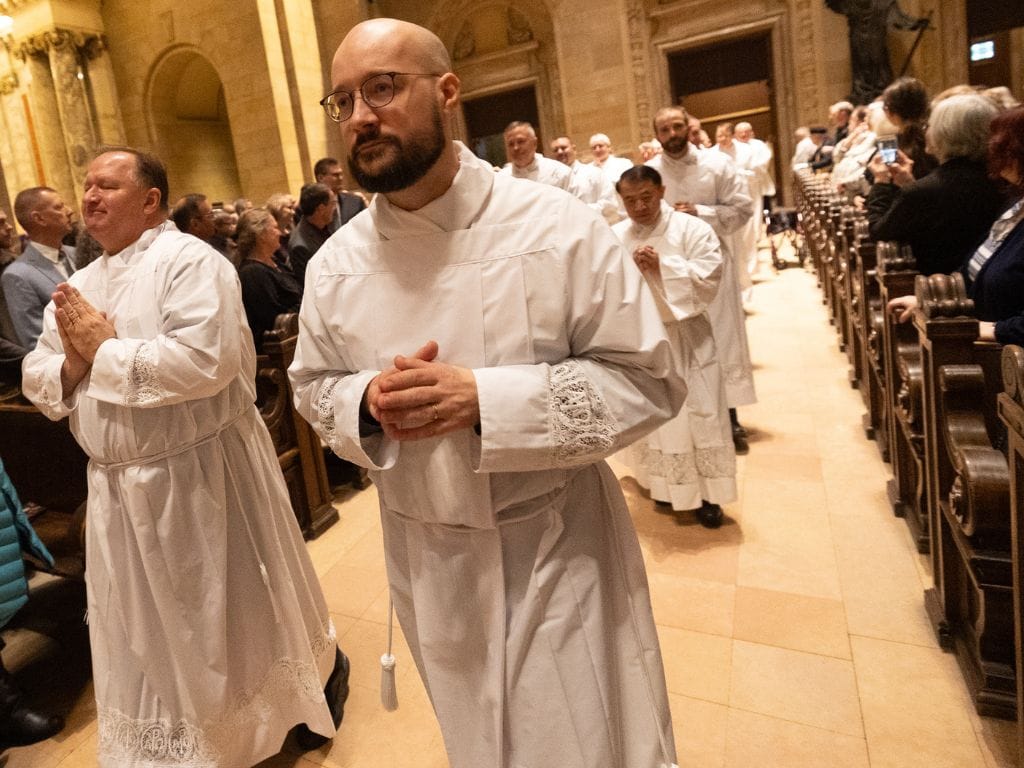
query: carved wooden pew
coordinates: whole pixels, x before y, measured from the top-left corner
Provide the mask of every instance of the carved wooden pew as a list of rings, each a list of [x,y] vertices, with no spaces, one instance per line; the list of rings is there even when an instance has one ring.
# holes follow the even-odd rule
[[[1008,344],[1002,351],[1002,374],[1004,390],[998,397],[998,409],[1000,418],[1007,430],[1011,514],[1010,519],[1012,566],[1012,619],[1014,626],[1014,666],[1016,682],[1016,707],[1018,713],[1024,713],[1024,551],[1021,538],[1024,534],[1024,348]],[[1018,714],[1018,762],[1024,765],[1024,718]]]
[[[980,714],[1013,719],[1016,713],[1012,612],[1012,580],[1008,468],[1005,454],[994,446],[1003,444],[996,405],[1001,386],[1001,344],[977,341],[978,320],[970,316],[974,304],[967,298],[961,274],[916,277],[916,293],[919,304],[913,319],[921,345],[925,434],[926,501],[930,519],[932,564],[935,587],[926,593],[926,607],[936,627],[942,645],[955,651],[976,708]]]
[[[852,339],[855,364],[854,372],[867,412],[862,420],[865,436],[876,441],[883,460],[889,461],[888,428],[885,407],[885,377],[882,340],[884,335],[885,307],[880,298],[880,287],[876,277],[877,254],[875,242],[870,238],[867,219],[860,215],[854,222],[850,261],[852,296],[851,303]]]
[[[924,425],[923,421],[921,355],[917,332],[912,325],[896,323],[894,318],[885,314],[885,307],[890,299],[913,293],[916,267],[910,248],[889,242],[878,242],[876,246],[876,280],[879,287],[882,339],[882,367],[885,377],[885,420],[888,437],[888,451],[894,477],[887,484],[888,497],[895,515],[905,518],[919,552],[929,552],[929,522],[924,496]]]
[[[292,313],[278,316],[274,329],[264,333],[263,350],[257,361],[257,403],[272,438],[286,482],[293,510],[305,538],[314,539],[340,518],[333,505],[324,457],[319,438],[311,427],[295,410],[292,403],[292,391],[287,375],[287,369],[294,357],[298,328],[298,315]]]

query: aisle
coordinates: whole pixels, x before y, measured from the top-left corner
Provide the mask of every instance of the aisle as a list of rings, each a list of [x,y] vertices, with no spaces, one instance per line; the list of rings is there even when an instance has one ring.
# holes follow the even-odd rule
[[[922,607],[926,563],[915,551],[904,523],[891,515],[883,489],[888,470],[860,430],[861,400],[847,382],[846,358],[839,352],[812,275],[794,267],[757,285],[749,324],[760,402],[739,412],[751,435],[751,453],[739,460],[741,500],[726,508],[727,523],[717,531],[704,530],[692,517],[659,513],[630,478],[623,481],[646,556],[667,673],[682,768],[1006,768],[1015,765],[1014,724],[978,718],[970,706],[954,657],[938,649]],[[379,658],[384,649],[387,597],[375,492],[371,489],[339,500],[340,522],[309,546],[344,648],[353,660],[353,691],[340,737],[332,748],[300,757],[286,753],[263,763],[259,768],[445,768],[439,732],[404,643],[398,642],[400,710],[388,714],[378,706]],[[96,731],[90,686],[73,703],[69,728],[56,739],[36,747],[8,752],[6,768],[82,768],[95,766]]]

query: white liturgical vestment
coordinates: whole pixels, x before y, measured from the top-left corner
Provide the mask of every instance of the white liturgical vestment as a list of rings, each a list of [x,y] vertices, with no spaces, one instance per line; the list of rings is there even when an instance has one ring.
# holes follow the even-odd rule
[[[731,408],[756,402],[753,373],[737,276],[736,256],[731,249],[731,235],[744,226],[753,214],[753,205],[745,184],[731,160],[721,153],[710,151],[695,153],[691,150],[680,158],[673,158],[663,153],[645,163],[659,171],[666,189],[664,199],[670,206],[680,202],[695,204],[698,217],[711,225],[719,239],[724,260],[728,268],[724,270],[718,293],[708,308],[715,338],[716,349],[725,378],[727,402]]]
[[[618,198],[614,187],[600,170],[592,165],[582,163],[578,159],[569,167],[570,173],[568,191],[583,202],[603,216],[611,225],[621,219],[618,209]]]
[[[759,215],[755,213],[745,224],[729,235],[728,249],[733,255],[737,284],[743,292],[752,287],[752,275],[756,272],[758,257],[757,248],[761,224]],[[727,147],[717,143],[710,151],[723,154],[732,160],[736,168],[737,175],[741,178],[747,193],[751,198],[755,209],[759,209],[761,197],[756,194],[755,187],[757,181],[753,167],[754,157],[751,149],[747,144],[734,140]]]
[[[632,443],[678,412],[685,392],[678,360],[650,295],[606,224],[582,203],[562,191],[500,175],[458,143],[460,169],[447,192],[417,211],[401,211],[382,195],[323,246],[310,262],[292,376],[298,408],[338,455],[368,468],[379,492],[388,576],[397,615],[438,717],[452,768],[543,766],[566,768],[657,768],[675,761],[664,676],[640,548],[617,481],[602,458]],[[360,438],[359,405],[367,384],[399,354],[410,354],[433,338],[439,345],[438,360],[472,369],[478,389],[480,424],[436,438],[397,442],[380,433]]]
[[[678,334],[684,362],[688,396],[678,416],[629,448],[625,456],[635,478],[656,500],[669,503],[677,510],[699,509],[703,501],[726,505],[737,498],[735,455],[723,381],[707,309],[717,293],[724,268],[719,243],[710,226],[695,217],[676,211],[662,200],[660,218],[652,225],[640,225],[628,219],[612,227],[630,255],[639,247],[649,245],[658,253],[660,272],[643,272],[669,333]]]
[[[51,303],[46,309],[40,343],[24,360],[24,392],[50,419],[69,417],[72,432],[89,457],[86,568],[89,627],[99,734],[99,765],[105,768],[243,768],[277,753],[290,727],[302,722],[328,737],[335,733],[322,689],[334,665],[335,632],[297,524],[269,434],[255,406],[255,354],[234,267],[211,247],[164,221],[119,254],[105,255],[72,275],[69,282],[112,321],[118,336],[101,344],[89,374],[64,401],[59,371],[65,359]]]
[[[518,178],[527,179],[550,185],[568,191],[570,182],[570,170],[565,164],[536,153],[533,160],[529,165],[522,167],[517,166],[512,163],[508,163],[501,169],[500,173]]]

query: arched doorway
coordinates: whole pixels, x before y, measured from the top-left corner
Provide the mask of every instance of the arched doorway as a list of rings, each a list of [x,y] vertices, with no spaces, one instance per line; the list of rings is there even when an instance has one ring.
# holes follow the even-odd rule
[[[177,48],[169,52],[156,63],[150,78],[147,96],[151,136],[155,151],[166,164],[170,188],[170,202],[185,194],[197,192],[207,195],[212,201],[229,201],[241,195],[239,176],[222,82],[212,64],[201,54],[190,48]]]

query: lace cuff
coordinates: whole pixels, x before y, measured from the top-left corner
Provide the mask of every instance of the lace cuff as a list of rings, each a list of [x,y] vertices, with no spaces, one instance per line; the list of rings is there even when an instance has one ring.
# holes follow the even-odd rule
[[[322,432],[322,436],[329,444],[333,444],[336,426],[335,422],[334,391],[340,381],[340,377],[331,376],[324,380],[320,388],[317,400],[317,416]]]
[[[588,379],[579,361],[569,360],[551,368],[549,375],[550,396],[549,415],[550,431],[554,440],[555,459],[558,465],[573,465],[589,463],[603,457],[614,446],[614,437],[617,432],[617,423],[600,393]]]
[[[129,406],[143,406],[158,403],[162,397],[162,393],[157,374],[156,358],[153,348],[153,342],[144,342],[138,346],[132,355],[124,375],[124,405]]]

